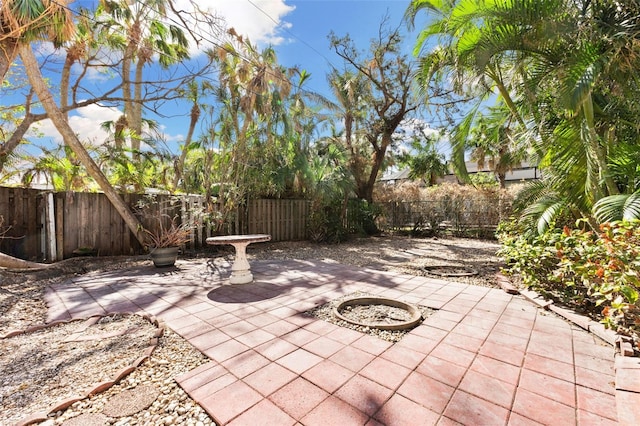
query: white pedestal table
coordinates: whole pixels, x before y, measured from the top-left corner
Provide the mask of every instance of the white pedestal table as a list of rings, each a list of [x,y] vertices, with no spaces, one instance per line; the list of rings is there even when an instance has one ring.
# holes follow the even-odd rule
[[[206,239],[207,244],[216,245],[224,245],[228,244],[234,246],[235,250],[235,259],[231,269],[231,275],[229,281],[232,284],[244,284],[253,282],[253,276],[250,269],[250,265],[247,259],[246,252],[246,247],[252,243],[269,241],[272,237],[267,234],[251,234],[249,235],[233,235],[210,237]]]

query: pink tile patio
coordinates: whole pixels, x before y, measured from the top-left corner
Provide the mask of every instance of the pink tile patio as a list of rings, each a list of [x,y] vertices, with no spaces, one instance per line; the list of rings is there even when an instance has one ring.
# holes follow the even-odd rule
[[[228,285],[228,270],[212,270],[205,260],[180,260],[175,269],[157,269],[151,266],[112,273],[92,273],[49,288],[46,297],[49,308],[49,321],[117,311],[136,311],[154,314],[210,358],[210,362],[175,379],[219,424],[240,425],[333,425],[454,425],[617,424],[613,347],[588,332],[522,298],[499,290],[317,261],[263,261],[251,263],[256,282],[250,284]],[[391,296],[438,309],[398,343],[393,344],[304,315],[305,310],[354,291]]]

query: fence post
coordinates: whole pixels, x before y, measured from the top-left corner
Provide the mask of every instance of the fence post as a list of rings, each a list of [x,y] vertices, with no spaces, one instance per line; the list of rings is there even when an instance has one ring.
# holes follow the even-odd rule
[[[56,258],[62,260],[64,256],[64,199],[65,198],[56,193],[55,202],[56,202],[55,209],[56,217],[55,221],[56,225],[56,231],[55,235],[56,243]]]
[[[45,257],[49,260],[53,262],[57,261],[56,232],[56,223],[55,206],[53,193],[49,192],[45,194],[45,230],[44,235],[47,243],[42,246],[46,248],[45,253]]]

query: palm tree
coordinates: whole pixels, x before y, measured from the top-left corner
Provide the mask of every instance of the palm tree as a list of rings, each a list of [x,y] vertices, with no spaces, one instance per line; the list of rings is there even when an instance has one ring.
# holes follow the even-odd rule
[[[527,147],[522,145],[522,139],[518,137],[514,129],[513,116],[505,109],[504,104],[500,104],[496,107],[490,108],[486,114],[478,113],[475,117],[475,122],[466,146],[471,149],[471,160],[476,161],[479,170],[485,169],[486,164],[495,176],[501,188],[506,188],[506,173],[521,165],[522,160],[527,159]]]
[[[60,45],[74,33],[75,29],[70,10],[66,6],[66,2],[59,3],[43,0],[25,2],[7,1],[2,3],[0,11],[3,24],[2,43],[4,58],[8,60],[18,54],[24,64],[26,73],[33,88],[49,117],[74,153],[87,169],[88,174],[93,177],[121,215],[131,230],[142,244],[144,240],[138,221],[111,186],[68,124],[64,115],[55,103],[40,71],[38,63],[31,49],[31,42],[41,39],[47,39],[52,33],[54,45]],[[2,77],[7,72],[3,69]]]
[[[138,154],[143,136],[142,98],[144,66],[151,62],[154,55],[158,54],[158,63],[165,68],[189,57],[188,48],[188,41],[182,29],[176,25],[166,24],[163,20],[167,15],[167,5],[172,0],[148,0],[132,2],[126,0],[114,1],[101,1],[96,13],[107,36],[104,40],[109,40],[112,47],[123,49],[123,56],[121,64],[122,80],[122,89],[124,100],[124,117],[121,121],[125,128],[130,129],[131,147],[134,154],[134,159],[138,158]],[[122,39],[122,34],[126,34],[126,39]],[[132,75],[132,65],[135,66]]]
[[[216,93],[220,108],[218,112],[218,121],[210,131],[219,142],[223,161],[221,193],[232,203],[240,202],[249,193],[268,195],[277,195],[281,190],[273,178],[277,173],[277,166],[286,160],[282,154],[288,152],[290,140],[285,134],[290,127],[287,108],[293,85],[291,81],[293,70],[286,69],[279,65],[274,51],[271,47],[260,51],[247,40],[238,36],[231,29],[230,34],[234,39],[218,50],[217,59],[220,69],[219,74],[220,86]]]
[[[291,89],[289,95],[285,98],[275,97],[280,106],[274,110],[275,114],[267,121],[266,126],[269,135],[266,139],[266,143],[270,147],[266,170],[270,171],[277,195],[283,197],[305,197],[311,192],[312,182],[309,160],[311,147],[315,141],[316,128],[323,118],[318,112],[313,102],[322,97],[318,94],[304,88],[311,75],[304,70],[292,68],[288,72],[291,83]]]
[[[439,153],[435,147],[435,139],[431,138],[424,138],[414,135],[410,145],[413,151],[412,153],[403,153],[399,159],[399,164],[408,166],[410,170],[409,175],[410,179],[422,179],[425,184],[429,186],[433,186],[437,184],[437,180],[447,174],[448,170],[448,165],[443,154]]]
[[[213,91],[213,87],[210,83],[205,81],[200,84],[196,81],[190,81],[185,92],[185,97],[193,103],[190,112],[190,122],[186,137],[179,156],[176,161],[175,168],[175,174],[172,185],[174,191],[177,189],[184,174],[185,162],[190,149],[194,148],[193,141],[193,135],[203,107],[201,103],[201,97],[205,97],[209,92]]]
[[[495,148],[477,146],[473,133],[481,129],[480,121],[483,116],[482,111],[486,106],[488,100],[493,99],[503,115],[503,121],[512,123],[510,127],[519,127],[521,131],[527,127],[513,89],[518,80],[517,71],[517,61],[508,55],[496,56],[481,63],[475,52],[474,44],[483,30],[484,2],[480,1],[454,2],[412,1],[405,15],[411,27],[417,14],[425,10],[438,18],[420,33],[414,52],[421,55],[417,76],[420,86],[427,87],[432,79],[448,81],[454,91],[462,97],[475,100],[464,117],[452,132],[452,166],[459,179],[466,183],[470,183],[465,154],[470,148],[476,148],[476,157],[483,163],[487,152],[501,150],[494,142],[496,138],[487,138],[485,134],[475,139],[484,141],[491,140]],[[435,38],[439,44],[432,51],[426,52],[427,45]],[[489,161],[497,165],[503,163],[508,157],[503,155],[501,161]],[[507,169],[512,165],[506,164],[498,169]],[[498,177],[501,182],[500,176],[505,170],[500,170]]]
[[[76,24],[76,31],[74,35],[63,47],[66,52],[65,61],[61,71],[60,84],[60,108],[67,116],[69,101],[69,94],[72,66],[76,63],[85,60],[90,54],[90,50],[95,49],[99,43],[95,40],[93,28],[93,19],[86,10],[82,9],[78,13]]]
[[[547,190],[538,193],[548,194],[542,200],[564,200],[572,205],[569,210],[580,215],[589,215],[591,207],[601,198],[618,194],[622,186],[610,168],[611,153],[620,145],[629,144],[638,139],[638,129],[629,118],[640,111],[636,101],[639,88],[636,69],[640,58],[637,37],[640,24],[637,19],[639,9],[637,3],[549,0],[512,2],[508,1],[485,2],[478,0],[442,2],[426,0],[413,0],[406,14],[411,19],[420,11],[437,12],[440,19],[423,32],[418,42],[418,50],[435,36],[439,36],[446,55],[438,54],[461,75],[486,76],[492,81],[518,124],[517,133],[530,136],[528,144],[536,153],[545,170]],[[435,75],[432,64],[439,64],[433,55],[424,54],[422,74],[428,77]],[[528,209],[552,217],[544,208]],[[555,202],[546,205],[558,206]]]
[[[34,179],[38,177],[43,177],[48,184],[53,187],[55,191],[80,191],[89,189],[84,175],[84,171],[81,166],[72,161],[74,155],[68,146],[64,146],[63,149],[50,150],[42,147],[42,154],[32,159],[32,166],[24,171],[22,178],[23,185],[30,186]]]
[[[67,144],[85,167],[89,175],[95,180],[121,216],[131,231],[142,245],[145,240],[142,226],[104,176],[69,125],[65,116],[55,103],[42,75],[37,61],[30,45],[34,41],[48,38],[52,33],[54,44],[59,45],[68,39],[75,29],[69,10],[65,3],[51,2],[47,0],[33,1],[26,2],[4,1],[0,6],[0,19],[3,25],[0,41],[3,53],[0,57],[0,75],[2,79],[16,54],[20,56],[33,89],[47,113]],[[2,254],[0,262],[3,266],[14,267],[24,267],[33,266]]]
[[[145,237],[143,228],[138,220],[132,213],[104,175],[80,141],[54,100],[41,73],[36,57],[28,44],[20,44],[19,49],[19,54],[30,82],[35,92],[51,120],[67,144],[86,169],[88,174],[93,178],[121,216],[138,241],[145,246]]]
[[[75,27],[70,10],[67,6],[69,0],[52,1],[48,0],[29,0],[25,1],[11,0],[3,0],[0,4],[0,87],[11,65],[18,55],[20,44],[27,43],[37,40],[50,40],[57,48],[72,37],[75,31]]]
[[[347,70],[340,72],[335,69],[327,76],[335,101],[325,100],[322,105],[329,110],[341,122],[342,128],[341,132],[333,135],[334,142],[343,144],[349,154],[347,158],[347,163],[356,182],[362,182],[366,175],[366,159],[372,156],[364,139],[364,123],[367,113],[367,102],[371,95],[371,86],[363,74]]]

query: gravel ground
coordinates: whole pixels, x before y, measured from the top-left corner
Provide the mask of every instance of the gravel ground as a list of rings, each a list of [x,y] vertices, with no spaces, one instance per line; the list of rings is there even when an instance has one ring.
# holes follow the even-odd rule
[[[427,266],[453,266],[477,272],[474,276],[449,277],[437,275],[442,279],[482,286],[497,287],[495,275],[504,264],[495,254],[500,246],[496,241],[480,240],[460,238],[413,238],[397,236],[377,237],[356,239],[344,244],[336,245],[319,245],[306,242],[280,242],[264,244],[255,244],[248,247],[249,258],[258,259],[297,259],[302,260],[321,259],[326,261],[398,272],[421,276],[431,275],[423,270]]]
[[[0,350],[0,403],[3,408],[1,416],[8,421],[16,422],[25,416],[25,407],[29,407],[29,412],[45,410],[51,401],[61,401],[68,397],[69,389],[83,390],[92,384],[110,380],[140,357],[153,337],[156,329],[150,322],[137,315],[115,315],[102,318],[95,323],[78,320],[49,327],[25,334],[21,334],[5,339]],[[46,399],[38,396],[47,395]]]
[[[206,426],[214,423],[207,415],[175,382],[175,377],[207,362],[207,358],[176,334],[167,330],[150,358],[120,382],[106,391],[75,403],[65,410],[55,413],[45,424],[85,425],[92,424],[118,425],[153,424]],[[292,259],[307,260],[314,259],[418,275],[427,275],[425,266],[452,267],[457,271],[474,270],[477,275],[461,277],[439,277],[469,284],[495,287],[495,275],[501,265],[500,259],[494,255],[499,245],[495,242],[466,239],[425,239],[390,236],[353,240],[344,244],[327,246],[303,242],[283,242],[256,244],[249,247],[248,258],[265,260]],[[80,258],[70,259],[42,271],[20,272],[0,271],[0,336],[12,331],[43,323],[46,317],[46,307],[43,297],[46,286],[74,275],[80,275],[93,270],[105,270],[121,269],[149,261],[145,256],[130,258]],[[65,379],[67,384],[72,379],[67,376],[54,377],[37,372],[32,366],[36,357],[22,356],[12,359],[10,371],[6,359],[0,359],[2,382],[0,401],[4,407],[9,397],[9,390],[27,383],[35,389],[49,382],[59,383]],[[150,385],[144,391],[139,387],[139,393],[147,396],[152,403],[134,414],[121,417],[109,417],[109,406],[117,403],[116,398],[141,385]],[[34,392],[21,408],[25,415],[59,401],[61,396],[56,392]],[[21,336],[34,347],[45,347],[52,344],[46,333],[34,333]],[[101,373],[100,364],[87,359],[81,370],[98,378]],[[60,351],[55,355],[58,364],[74,364],[74,356]],[[16,418],[15,412],[1,410],[0,424],[11,422]],[[216,254],[224,257],[233,255],[232,249],[219,249]],[[124,343],[117,340],[129,339],[127,335],[113,338],[111,344],[117,346]],[[75,393],[72,386],[57,386],[69,390],[68,398]],[[71,334],[74,326],[59,329]],[[196,256],[212,256],[210,251]],[[28,371],[31,376],[23,376]]]

